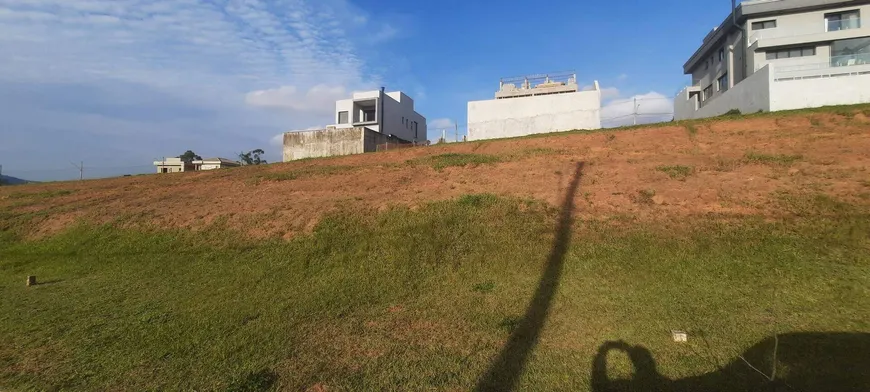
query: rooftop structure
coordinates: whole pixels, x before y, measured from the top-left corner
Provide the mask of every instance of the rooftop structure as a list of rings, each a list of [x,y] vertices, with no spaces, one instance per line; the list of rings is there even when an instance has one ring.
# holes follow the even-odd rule
[[[500,84],[499,91],[495,93],[495,99],[505,99],[532,96],[568,93],[578,92],[580,89],[576,81],[576,74],[573,72],[560,72],[549,74],[537,74],[518,77],[504,78],[500,79]]]

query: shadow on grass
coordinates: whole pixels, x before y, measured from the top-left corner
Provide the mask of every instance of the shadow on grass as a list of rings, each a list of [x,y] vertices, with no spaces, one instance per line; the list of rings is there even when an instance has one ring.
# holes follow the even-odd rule
[[[622,341],[605,343],[600,347],[592,366],[592,387],[594,392],[638,391],[798,391],[870,391],[870,333],[787,333],[764,339],[750,348],[737,358],[717,371],[694,377],[672,380],[659,374],[652,354],[643,346],[632,346]],[[607,373],[607,356],[612,351],[621,351],[627,355],[634,367],[634,376],[630,379],[609,380]]]
[[[584,163],[578,162],[572,180],[566,192],[557,225],[552,249],[547,261],[546,268],[539,282],[538,287],[522,319],[516,327],[503,348],[488,370],[479,380],[475,391],[509,391],[515,389],[531,353],[539,339],[540,333],[546,320],[560,280],[565,256],[570,244],[574,207],[574,199],[580,184]]]

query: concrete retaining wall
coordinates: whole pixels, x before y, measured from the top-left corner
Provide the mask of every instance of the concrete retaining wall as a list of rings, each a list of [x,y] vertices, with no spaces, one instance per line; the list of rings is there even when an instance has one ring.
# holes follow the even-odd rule
[[[771,92],[771,110],[787,110],[835,105],[844,105],[864,103],[870,103],[870,74],[856,75],[809,79],[774,81]]]
[[[494,100],[468,102],[468,141],[524,136],[534,134],[566,131],[578,129],[601,129],[600,112],[600,90],[580,92]]]
[[[378,151],[378,146],[382,146],[388,143],[391,145],[408,144],[412,143],[396,137],[390,137],[379,132],[362,127],[354,128],[330,129],[294,132],[288,132],[284,134],[283,158],[284,162],[301,159],[358,154]]]
[[[307,158],[334,156],[357,154],[365,152],[363,141],[365,129],[361,127],[355,128],[331,129],[295,132],[288,132],[284,134],[283,158],[284,162]]]
[[[766,66],[721,95],[710,101],[697,110],[692,111],[693,105],[681,102],[675,102],[675,120],[681,120],[705,118],[719,116],[724,114],[731,110],[736,109],[745,114],[771,110],[771,86],[773,82],[772,67]],[[676,99],[688,99],[688,97],[681,94]]]

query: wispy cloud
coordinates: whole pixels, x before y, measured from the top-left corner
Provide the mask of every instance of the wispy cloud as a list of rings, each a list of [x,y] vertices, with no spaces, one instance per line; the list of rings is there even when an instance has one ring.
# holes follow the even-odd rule
[[[146,160],[156,155],[170,154],[200,145],[211,150],[200,153],[210,155],[224,154],[268,144],[275,132],[329,122],[335,100],[354,91],[381,84],[379,76],[366,73],[366,60],[359,55],[358,45],[370,45],[360,32],[376,29],[383,40],[395,37],[399,32],[394,26],[383,24],[345,0],[0,0],[0,49],[5,61],[0,62],[0,102],[14,102],[17,108],[6,120],[21,127],[0,129],[0,134],[23,134],[50,127],[73,135],[98,132],[127,132],[134,135],[132,140],[122,136],[92,141],[95,146],[130,149],[129,142],[138,138],[153,141],[140,144],[125,159]],[[56,163],[40,151],[63,150],[62,146],[43,150],[45,141],[22,152],[0,145],[0,154],[29,166],[63,164],[76,153],[71,150]],[[90,158],[108,164],[123,164],[114,156],[101,156],[94,147]],[[182,135],[187,142],[166,142],[175,135]],[[101,118],[125,122],[125,127]]]
[[[673,99],[657,92],[648,92],[650,93],[636,95],[623,99],[618,99],[612,100],[602,107],[601,111],[602,125],[607,128],[629,125],[636,123],[642,124],[672,121],[674,112]]]

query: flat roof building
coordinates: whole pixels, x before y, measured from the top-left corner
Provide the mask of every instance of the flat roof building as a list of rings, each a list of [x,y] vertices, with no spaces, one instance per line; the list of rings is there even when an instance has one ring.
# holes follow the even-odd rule
[[[515,78],[505,78],[500,80],[499,89],[492,100],[472,101],[468,103],[468,141],[524,136],[532,134],[558,132],[580,129],[599,129],[601,125],[600,117],[601,101],[600,88],[596,81],[588,89],[581,89],[573,72],[531,75]]]
[[[416,112],[413,99],[401,91],[387,92],[381,90],[354,93],[350,99],[338,100],[335,106],[335,124],[320,130],[298,131],[284,133],[283,161],[288,161],[307,158],[346,155],[377,151],[383,146],[424,144],[427,140],[427,126],[425,117]]]
[[[736,109],[744,113],[763,111],[774,111],[834,105],[870,102],[870,27],[862,16],[870,15],[870,0],[755,0],[742,2],[723,22],[704,37],[701,45],[683,66],[683,73],[692,76],[692,85],[680,92],[675,100],[675,116],[677,120],[717,116]]]

